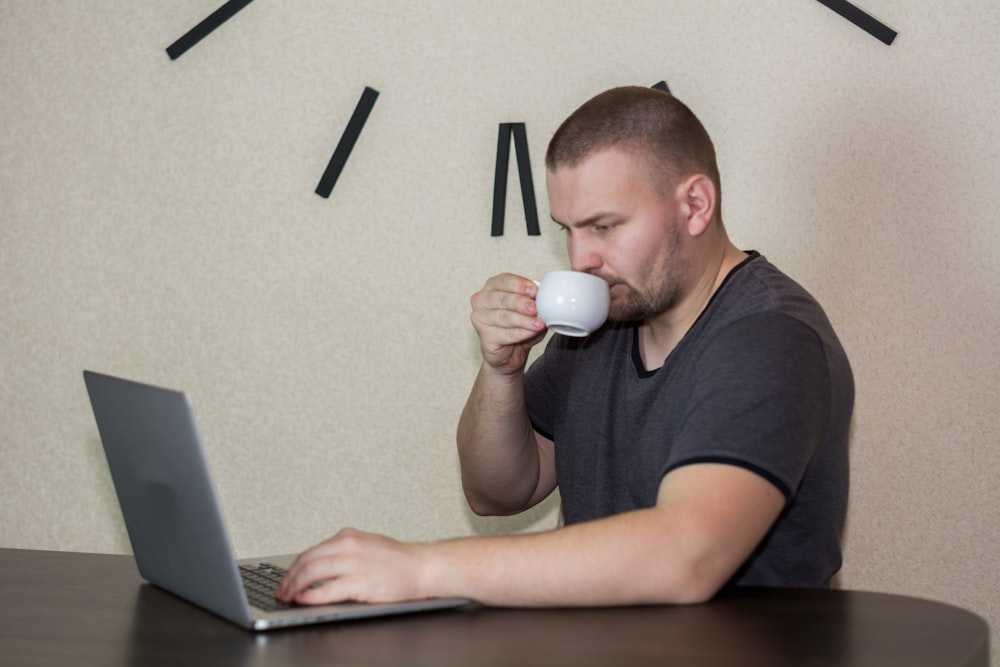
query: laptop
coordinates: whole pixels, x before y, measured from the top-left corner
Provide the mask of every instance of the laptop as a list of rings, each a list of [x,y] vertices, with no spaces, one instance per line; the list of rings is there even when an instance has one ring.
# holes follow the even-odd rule
[[[108,464],[140,575],[147,581],[239,625],[255,631],[297,625],[364,618],[455,607],[470,602],[464,599],[434,599],[388,604],[349,602],[320,606],[293,606],[274,601],[272,578],[279,578],[295,556],[236,560],[203,450],[191,401],[184,393],[85,370],[84,377]]]

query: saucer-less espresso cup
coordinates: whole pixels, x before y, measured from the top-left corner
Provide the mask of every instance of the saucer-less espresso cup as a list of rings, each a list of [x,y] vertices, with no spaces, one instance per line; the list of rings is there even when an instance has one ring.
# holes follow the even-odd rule
[[[591,274],[567,270],[548,272],[539,284],[536,299],[537,314],[550,330],[563,335],[577,337],[584,337],[601,327],[608,317],[610,298],[608,284],[602,279]]]

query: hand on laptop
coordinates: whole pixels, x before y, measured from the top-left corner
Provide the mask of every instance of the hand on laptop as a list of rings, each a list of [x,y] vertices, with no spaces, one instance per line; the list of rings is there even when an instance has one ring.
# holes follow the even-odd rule
[[[387,537],[346,528],[329,539],[303,552],[296,558],[275,594],[279,600],[308,605],[324,604],[349,600],[368,602],[391,602],[431,598],[423,585],[429,560],[429,544],[403,543]]]

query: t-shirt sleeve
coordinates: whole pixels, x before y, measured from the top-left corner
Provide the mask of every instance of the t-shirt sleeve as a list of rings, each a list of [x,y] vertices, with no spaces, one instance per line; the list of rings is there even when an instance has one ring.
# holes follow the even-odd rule
[[[720,333],[705,350],[697,364],[706,371],[697,375],[679,433],[662,470],[663,475],[679,467],[693,463],[718,462],[738,465],[769,479],[788,499],[794,495],[812,455],[821,443],[829,415],[830,380],[823,346],[818,335],[804,323],[781,313],[767,312],[739,320]]]

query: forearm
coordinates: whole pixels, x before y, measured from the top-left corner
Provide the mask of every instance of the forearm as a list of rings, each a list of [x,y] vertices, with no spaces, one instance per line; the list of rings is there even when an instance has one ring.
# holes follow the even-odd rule
[[[468,597],[488,604],[518,606],[575,605],[612,605],[654,603],[695,603],[709,599],[730,579],[766,535],[784,507],[785,498],[775,486],[751,471],[724,464],[692,464],[670,472],[661,484],[656,505],[543,533],[493,538],[468,538],[427,545],[423,560],[427,595]]]
[[[451,596],[466,597],[494,606],[589,606],[667,603],[673,604],[696,603],[709,599],[729,577],[728,571],[718,569],[695,548],[687,546],[654,509],[645,509],[547,532],[524,535],[460,539],[428,545],[427,591],[434,597]]]
[[[483,364],[459,421],[457,441],[464,491],[471,507],[479,514],[507,514],[519,511],[530,505],[538,488],[541,471],[537,441],[530,423],[524,401],[523,373],[504,375]]]

